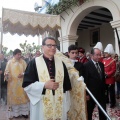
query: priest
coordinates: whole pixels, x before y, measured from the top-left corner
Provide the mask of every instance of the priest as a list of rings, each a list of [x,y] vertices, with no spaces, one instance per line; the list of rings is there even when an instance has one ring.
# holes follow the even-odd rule
[[[86,97],[85,84],[82,82],[78,72],[73,66],[71,63],[71,61],[60,52],[58,50],[56,53],[56,42],[54,38],[52,37],[48,37],[43,39],[42,45],[43,55],[32,60],[28,65],[24,74],[24,77],[23,86],[30,100],[30,120],[67,120],[67,118],[70,120],[87,120],[86,107]]]
[[[56,47],[57,47],[55,39],[51,37],[48,37],[44,39],[42,43],[43,55],[32,60],[28,65],[24,74],[24,78],[23,85],[24,89],[26,92],[30,100],[30,120],[67,120],[67,113],[70,107],[70,96],[69,91],[72,89],[71,84],[66,66],[62,60],[57,57],[56,58],[55,52],[56,54]]]

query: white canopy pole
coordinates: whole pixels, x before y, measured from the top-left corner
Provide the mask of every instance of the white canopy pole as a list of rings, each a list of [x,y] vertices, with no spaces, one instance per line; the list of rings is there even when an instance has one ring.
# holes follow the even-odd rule
[[[3,27],[1,25],[1,36],[0,49],[0,53],[2,53],[2,47],[3,35]],[[1,74],[0,76],[0,101],[1,99]],[[1,60],[0,62],[0,69],[1,67]]]
[[[62,27],[60,31],[61,31],[61,42],[62,48],[61,52],[63,53],[63,44],[62,33]]]
[[[1,35],[0,48],[0,53],[2,53],[2,49],[3,39],[3,26],[1,26]]]
[[[2,25],[3,17],[3,7],[2,9],[2,13],[1,26],[1,35],[0,48],[0,53],[2,53],[2,49],[3,39],[3,23]],[[1,99],[1,74],[0,76],[0,101]],[[1,60],[0,62],[0,69],[1,67]]]
[[[2,13],[1,26],[1,35],[0,48],[0,54],[2,52],[2,48],[3,40],[3,21],[2,23],[3,19],[3,7],[2,9]],[[0,66],[1,68],[1,63]]]

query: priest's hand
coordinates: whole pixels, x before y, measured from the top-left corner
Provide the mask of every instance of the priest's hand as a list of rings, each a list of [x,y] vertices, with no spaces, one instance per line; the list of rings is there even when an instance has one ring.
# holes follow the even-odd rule
[[[57,81],[56,83],[54,79],[52,79],[46,82],[44,88],[45,86],[45,89],[55,90],[59,87],[59,83]]]

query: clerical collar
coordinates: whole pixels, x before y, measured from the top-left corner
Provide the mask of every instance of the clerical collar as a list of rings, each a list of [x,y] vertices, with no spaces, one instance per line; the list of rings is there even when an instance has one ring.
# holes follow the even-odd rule
[[[48,61],[54,61],[54,56],[53,58],[49,58],[44,55],[43,54],[43,58]]]

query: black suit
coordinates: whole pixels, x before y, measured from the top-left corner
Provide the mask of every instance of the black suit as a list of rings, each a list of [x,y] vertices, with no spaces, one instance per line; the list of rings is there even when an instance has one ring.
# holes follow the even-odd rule
[[[26,63],[28,64],[29,63],[31,59],[29,58],[25,58]]]
[[[83,74],[83,64],[79,62],[75,62],[74,67],[77,68],[75,69],[79,71],[79,75],[82,76]]]
[[[1,68],[2,72],[1,77],[1,97],[5,103],[6,105],[7,103],[7,83],[8,82],[4,81],[4,72],[6,67],[7,61],[5,58],[2,62],[1,60]]]
[[[37,81],[39,81],[37,69],[35,59],[32,59],[28,64],[28,65],[25,71],[24,76],[22,87],[24,87],[22,88],[26,87],[31,84]],[[71,84],[68,73],[67,69],[64,63],[63,62],[64,73],[64,77],[63,88],[64,92],[63,90],[64,94],[65,92],[72,89]],[[47,59],[43,57],[47,66],[49,74],[50,74],[50,68],[48,67],[52,66],[51,71],[52,69],[51,73],[52,71],[52,75],[55,75],[55,65],[54,61],[50,63],[48,62],[51,60],[47,60]],[[43,89],[43,93],[41,94],[45,94],[45,89]]]
[[[98,101],[100,103],[104,110],[106,110],[105,94],[105,80],[104,69],[104,65],[100,62],[98,63],[100,68],[101,74],[99,74],[97,70],[95,65],[91,59],[89,62],[88,60],[88,62],[84,64],[84,73],[83,71],[84,80],[88,88],[92,93],[94,96]],[[90,100],[87,101],[88,116],[88,120],[92,120],[92,116],[93,110],[95,106],[95,102],[94,102],[91,97]],[[99,111],[99,116],[100,120],[106,120],[106,118],[102,112],[101,111],[100,109]]]

